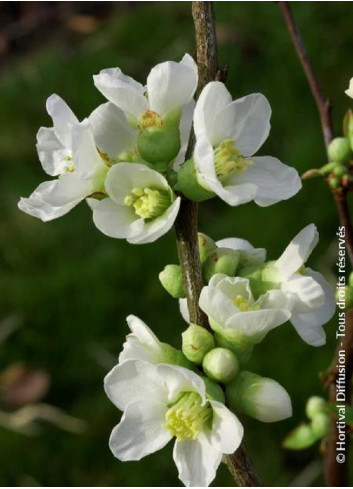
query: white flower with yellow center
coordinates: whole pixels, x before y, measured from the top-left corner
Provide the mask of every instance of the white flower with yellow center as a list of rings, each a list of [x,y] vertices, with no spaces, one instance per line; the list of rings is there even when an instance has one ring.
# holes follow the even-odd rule
[[[196,136],[196,143],[194,153],[194,158],[198,183],[205,189],[216,194],[230,205],[235,206],[254,200],[259,206],[267,206],[289,198],[296,194],[302,187],[300,178],[296,170],[285,165],[275,158],[269,156],[257,157],[253,156],[261,146],[267,138],[270,130],[270,121],[271,109],[267,100],[262,94],[253,94],[234,101],[222,82],[211,82],[203,90],[196,104],[194,115],[194,128]]]
[[[271,264],[271,270],[267,269],[267,275],[272,269],[273,273],[273,281],[286,296],[290,304],[291,316],[290,320],[300,337],[307,343],[313,346],[321,346],[326,342],[326,336],[322,325],[329,321],[333,315],[336,307],[333,289],[321,274],[304,265],[318,242],[318,234],[315,224],[310,224],[297,234],[284,251],[279,259]]]
[[[164,447],[172,438],[176,438],[173,457],[179,472],[179,477],[185,486],[208,486],[214,478],[223,454],[233,453],[240,445],[243,435],[243,428],[236,416],[222,403],[206,397],[205,383],[197,374],[185,368],[172,365],[156,365],[140,361],[127,361],[113,369],[105,378],[105,389],[109,398],[124,414],[119,424],[113,429],[110,439],[110,447],[114,455],[122,461],[137,460]]]
[[[136,131],[130,127],[122,111],[110,103],[104,104],[97,108],[88,119],[80,122],[67,105],[59,96],[53,95],[47,99],[47,110],[53,121],[53,128],[41,127],[37,135],[37,151],[43,168],[47,174],[58,179],[41,183],[29,198],[21,198],[18,205],[21,210],[44,221],[48,221],[60,217],[68,212],[81,201],[92,194],[104,192],[104,180],[111,164],[110,157],[115,158],[121,153],[132,149],[136,136]]]
[[[286,297],[284,293],[278,290],[270,291],[254,300],[248,278],[230,277],[223,274],[215,274],[211,279],[208,285],[202,289],[199,301],[200,308],[207,314],[211,328],[223,338],[228,341],[236,348],[237,352],[241,353],[242,349],[260,342],[268,332],[289,319],[290,313],[286,307]]]
[[[147,161],[154,163],[173,160],[177,167],[183,160],[185,153],[192,121],[194,104],[193,96],[197,87],[198,79],[197,65],[189,54],[185,54],[179,63],[169,61],[158,64],[148,74],[146,87],[125,74],[118,68],[103,69],[99,74],[94,76],[94,82],[99,91],[110,101],[123,110],[131,124],[140,131],[139,146],[140,152]]]
[[[105,180],[105,190],[109,197],[100,201],[89,198],[89,203],[93,210],[93,221],[99,230],[110,237],[126,239],[129,243],[138,244],[153,242],[168,231],[175,221],[180,205],[180,197],[176,198],[167,181],[161,174],[141,164],[125,163],[119,163],[111,168]]]

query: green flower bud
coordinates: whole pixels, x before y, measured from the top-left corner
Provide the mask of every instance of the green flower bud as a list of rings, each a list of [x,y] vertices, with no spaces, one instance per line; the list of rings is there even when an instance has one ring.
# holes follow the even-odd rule
[[[317,437],[314,433],[311,426],[306,424],[302,424],[296,428],[289,433],[286,437],[283,442],[283,447],[287,449],[296,450],[300,450],[305,449],[313,445],[317,441]]]
[[[218,347],[208,352],[205,356],[203,360],[202,366],[204,371],[208,377],[217,382],[227,383],[234,379],[239,370],[239,364],[237,358],[233,352],[227,349]]]
[[[182,333],[182,349],[185,356],[191,361],[197,364],[201,364],[206,354],[215,347],[215,343],[213,335],[209,331],[202,327],[195,324],[190,324],[187,330]]]
[[[351,272],[349,276],[348,282],[350,287],[353,287],[353,272]]]
[[[306,414],[309,419],[313,420],[316,415],[326,411],[327,409],[326,401],[321,397],[317,396],[313,396],[308,399],[306,406]]]
[[[208,399],[214,400],[222,403],[223,405],[225,402],[225,395],[221,387],[216,383],[207,377],[202,376],[203,381],[204,380],[206,388],[206,395]]]
[[[265,265],[255,266],[251,266],[240,269],[238,275],[249,279],[251,289],[255,299],[256,299],[261,295],[272,289],[277,289],[279,286],[280,279],[278,270],[273,266],[273,262],[271,261],[264,264]]]
[[[208,255],[213,251],[217,250],[217,246],[213,239],[207,235],[203,233],[198,233],[198,244],[200,259],[201,263],[203,263]]]
[[[256,374],[246,371],[242,371],[236,376],[234,380],[227,385],[226,390],[226,399],[229,405],[235,412],[244,413],[257,419],[264,422],[270,422],[279,421],[292,415],[292,411],[291,402],[288,394],[282,386],[277,382],[271,379],[262,377]]]
[[[333,170],[333,174],[336,176],[341,178],[347,174],[347,168],[345,165],[341,164],[337,164]]]
[[[183,284],[183,280],[181,270],[179,265],[173,264],[168,264],[159,275],[159,279],[162,285],[169,294],[174,298],[185,298],[185,293]]]
[[[352,149],[353,147],[352,143],[353,141],[353,114],[352,110],[349,109],[346,113],[343,120],[343,133],[346,138],[350,141],[350,145]]]
[[[177,177],[177,182],[174,189],[182,193],[191,200],[198,202],[204,201],[214,197],[215,195],[214,193],[210,192],[201,186],[197,181],[195,164],[193,159],[190,159],[183,163],[178,172]]]
[[[235,276],[236,271],[239,263],[240,257],[240,252],[238,251],[227,248],[219,248],[209,254],[203,264],[202,268],[204,281],[208,283],[212,276],[217,273],[223,273],[230,276]]]
[[[337,161],[342,162],[346,161],[350,159],[352,153],[350,145],[348,138],[342,137],[338,137],[333,139],[330,143],[328,147],[328,155],[331,161]]]
[[[328,413],[318,413],[313,419],[311,424],[313,433],[315,434],[318,439],[325,437],[328,433],[329,428],[330,424],[330,417]]]
[[[168,163],[174,159],[180,150],[180,134],[178,124],[174,121],[172,122],[164,121],[155,111],[149,110],[142,115],[139,127],[140,131],[137,141],[138,150],[141,156],[149,163],[156,164],[163,162]]]
[[[252,344],[246,344],[233,341],[231,338],[226,338],[216,331],[214,334],[215,341],[217,346],[220,347],[226,348],[230,350],[235,353],[237,357],[240,364],[243,365],[248,362],[250,358],[253,351],[254,345]]]

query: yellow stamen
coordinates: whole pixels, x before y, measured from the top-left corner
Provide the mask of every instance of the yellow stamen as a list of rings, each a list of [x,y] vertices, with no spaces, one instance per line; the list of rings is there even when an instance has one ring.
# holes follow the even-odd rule
[[[235,147],[233,140],[229,139],[224,141],[218,146],[214,149],[214,158],[216,174],[219,179],[220,179],[234,173],[241,173],[245,171],[253,162],[245,159]]]
[[[241,311],[244,312],[261,310],[259,305],[250,305],[248,300],[246,300],[243,296],[239,295],[238,295],[234,298],[233,302],[236,307]]]

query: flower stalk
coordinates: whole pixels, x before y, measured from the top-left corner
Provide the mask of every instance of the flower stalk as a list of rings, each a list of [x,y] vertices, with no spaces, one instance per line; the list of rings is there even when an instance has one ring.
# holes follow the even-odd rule
[[[194,323],[209,329],[207,317],[199,308],[198,301],[203,285],[201,265],[198,247],[198,204],[183,197],[181,203],[179,213],[175,223],[178,254],[188,306],[190,321]],[[217,79],[218,71],[217,46],[213,2],[192,1],[192,13],[194,22],[196,39],[196,58],[199,74],[199,81],[197,94],[198,96],[206,84],[211,81]],[[235,453],[224,457],[230,471],[239,486],[257,487],[262,485],[242,443]],[[189,141],[186,160],[192,156],[195,140],[193,133]]]

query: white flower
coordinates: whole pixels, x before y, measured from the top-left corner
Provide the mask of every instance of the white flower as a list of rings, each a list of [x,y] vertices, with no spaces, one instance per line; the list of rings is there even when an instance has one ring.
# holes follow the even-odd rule
[[[351,98],[353,98],[353,78],[351,78],[349,84],[349,88],[344,92]]]
[[[207,314],[211,327],[224,338],[240,346],[259,343],[269,331],[287,321],[291,314],[286,307],[286,297],[284,293],[278,290],[272,290],[262,295],[255,301],[251,291],[248,279],[239,277],[230,277],[223,274],[215,274],[211,279],[208,286],[204,287],[201,292],[199,302],[200,308]]]
[[[197,102],[194,115],[194,128],[196,136],[196,143],[194,153],[194,158],[198,183],[207,190],[213,192],[229,204],[235,206],[254,200],[259,206],[267,206],[289,198],[296,194],[302,187],[300,178],[296,170],[285,165],[275,158],[269,156],[257,157],[252,156],[261,146],[269,134],[271,109],[266,98],[260,94],[253,94],[232,102],[231,95],[221,82],[211,82],[203,90]]]
[[[123,74],[119,68],[111,68],[102,70],[99,74],[94,76],[94,82],[99,91],[109,100],[126,113],[130,120],[137,125],[141,123],[145,115],[152,116],[151,112],[164,119],[168,115],[177,111],[180,115],[182,110],[192,99],[196,89],[198,80],[197,65],[187,53],[179,63],[171,61],[158,64],[152,69],[147,78],[147,83],[146,87],[130,77]]]
[[[282,292],[286,294],[290,302],[292,315],[290,320],[301,338],[307,343],[313,346],[321,346],[326,342],[326,336],[322,325],[329,321],[335,311],[335,304],[334,291],[321,274],[305,266],[306,261],[317,244],[318,240],[318,234],[315,224],[310,224],[297,234],[279,258],[273,265],[277,274],[276,280]]]
[[[153,332],[144,322],[134,315],[129,315],[127,318],[127,322],[131,332],[127,337],[123,346],[123,350],[119,356],[119,364],[129,360],[141,360],[156,364],[166,363],[177,364],[186,366],[187,362],[182,352],[165,343],[160,342],[159,340]]]
[[[39,185],[29,198],[21,198],[18,205],[21,210],[44,221],[48,221],[64,215],[86,197],[97,192],[104,192],[104,180],[109,168],[109,155],[116,157],[120,152],[130,149],[136,136],[136,132],[128,124],[123,113],[112,104],[108,103],[100,106],[91,114],[90,118],[80,122],[67,105],[58,95],[53,95],[47,99],[47,110],[53,121],[53,128],[40,128],[37,135],[37,150],[43,169],[51,176],[60,177],[54,180],[47,181]]]
[[[185,153],[187,148],[195,104],[193,98],[198,82],[198,72],[196,64],[190,55],[186,54],[179,63],[169,61],[158,64],[152,69],[147,78],[147,84],[144,86],[130,77],[123,74],[119,68],[111,68],[102,70],[99,74],[94,76],[94,82],[99,91],[110,101],[124,111],[130,123],[141,131],[152,129],[161,130],[161,135],[152,151],[153,157],[150,161],[151,148],[140,144],[139,149],[147,161],[152,162],[157,155],[156,161],[161,161],[158,156],[164,155],[168,161],[173,159],[176,171],[184,160]],[[173,131],[174,125],[178,131]],[[156,133],[151,137],[156,138]],[[170,123],[172,128],[168,130]],[[175,146],[175,151],[171,148]]]
[[[176,198],[167,181],[161,174],[141,164],[127,163],[118,163],[111,168],[105,180],[105,189],[109,197],[100,201],[89,198],[89,203],[93,210],[93,220],[98,229],[107,235],[116,238],[125,238],[129,242],[134,244],[151,243],[167,232],[173,224],[177,216],[180,204],[180,197]]]
[[[110,447],[114,455],[122,461],[137,460],[164,447],[172,438],[176,437],[173,454],[179,473],[179,477],[185,486],[208,486],[214,478],[223,454],[233,453],[238,447],[243,437],[243,428],[236,416],[220,402],[206,398],[204,381],[195,373],[185,368],[169,365],[153,365],[147,362],[135,361],[128,361],[112,369],[105,379],[105,389],[109,398],[124,414],[119,424],[113,429],[110,439]]]

